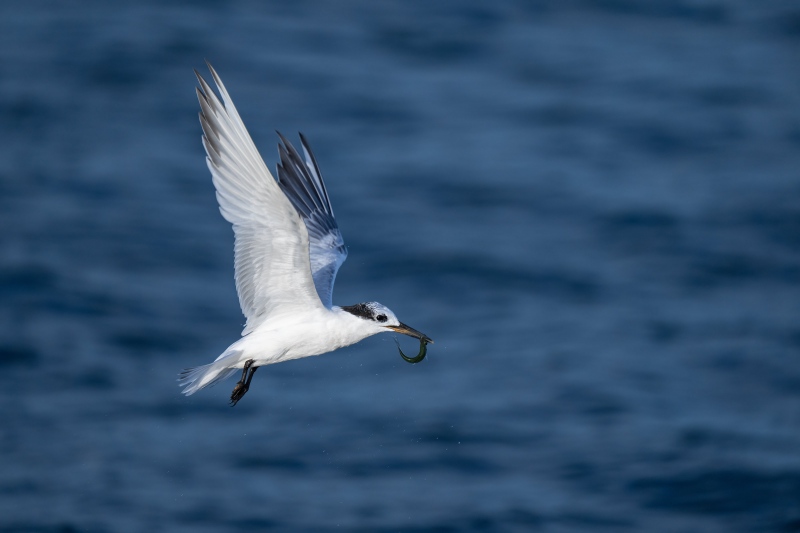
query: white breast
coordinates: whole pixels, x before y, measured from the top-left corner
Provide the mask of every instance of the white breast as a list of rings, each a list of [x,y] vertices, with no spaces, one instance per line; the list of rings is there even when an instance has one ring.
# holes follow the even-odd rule
[[[255,359],[258,366],[322,354],[359,342],[367,337],[382,331],[378,326],[334,307],[332,310],[322,308],[314,309],[301,315],[295,313],[272,317],[249,334],[230,346],[226,353],[239,352],[230,366],[239,366],[248,359]]]

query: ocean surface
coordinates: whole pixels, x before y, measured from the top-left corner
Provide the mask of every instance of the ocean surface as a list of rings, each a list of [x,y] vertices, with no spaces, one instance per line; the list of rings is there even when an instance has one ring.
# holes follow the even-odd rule
[[[34,2],[0,4],[0,533],[291,532],[800,532],[800,4],[788,1],[660,0],[293,2],[224,1]],[[206,72],[205,58],[218,69],[270,169],[277,163],[276,128],[294,140],[302,130],[316,152],[350,254],[339,275],[333,302],[346,305],[375,299],[436,341],[422,365],[403,363],[390,335],[380,335],[338,352],[263,368],[239,406],[227,406],[235,379],[185,398],[175,383],[180,369],[210,362],[238,337],[244,324],[233,283],[232,230],[219,214],[200,139],[193,68]],[[400,344],[412,354],[417,345],[405,336]]]

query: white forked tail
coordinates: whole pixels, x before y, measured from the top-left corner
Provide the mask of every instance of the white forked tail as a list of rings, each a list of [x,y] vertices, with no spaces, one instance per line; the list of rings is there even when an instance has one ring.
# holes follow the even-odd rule
[[[238,354],[238,352],[230,352],[225,354],[212,363],[192,368],[188,368],[182,371],[179,375],[178,382],[179,386],[184,387],[183,393],[188,396],[202,389],[215,384],[229,377],[241,369],[228,367],[231,362],[230,355]]]

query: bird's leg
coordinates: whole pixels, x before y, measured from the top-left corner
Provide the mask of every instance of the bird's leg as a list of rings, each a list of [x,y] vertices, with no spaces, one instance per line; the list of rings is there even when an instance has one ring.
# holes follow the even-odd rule
[[[231,406],[235,406],[241,398],[245,395],[248,390],[253,376],[258,367],[253,367],[254,359],[250,359],[245,362],[243,369],[242,376],[233,389],[230,400]]]
[[[397,345],[400,354],[403,359],[407,362],[413,364],[421,362],[426,357],[427,349],[427,344],[424,340],[420,339],[420,346],[419,351],[417,355],[413,357],[409,357],[404,354],[401,349],[398,340],[394,339]]]
[[[252,365],[254,361],[253,359],[246,361],[244,365],[243,364],[243,369],[242,376],[237,385],[242,384],[243,384],[247,376],[248,371],[249,369]]]
[[[245,384],[246,389],[249,389],[250,384],[252,380],[253,376],[258,368],[259,367],[253,366],[250,368],[250,372],[245,383]]]

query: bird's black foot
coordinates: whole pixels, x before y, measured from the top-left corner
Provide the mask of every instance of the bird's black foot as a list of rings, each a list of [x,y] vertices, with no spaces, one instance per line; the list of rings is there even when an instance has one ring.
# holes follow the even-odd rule
[[[230,399],[231,406],[235,406],[247,392],[254,374],[258,367],[251,366],[255,363],[253,359],[250,359],[245,362],[243,369],[242,376],[233,389]]]

